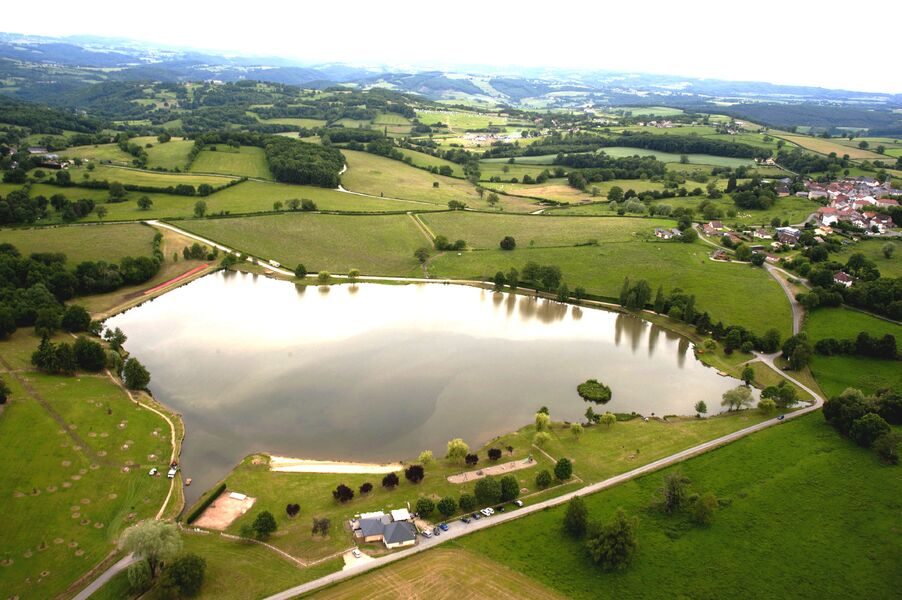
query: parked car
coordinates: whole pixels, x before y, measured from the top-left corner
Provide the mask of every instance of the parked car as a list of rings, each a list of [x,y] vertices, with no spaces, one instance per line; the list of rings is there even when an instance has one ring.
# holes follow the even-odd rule
[[[505,510],[504,506],[499,506],[494,508],[495,511],[503,513]]]
[[[468,524],[471,522],[471,518],[466,516],[465,516],[461,518],[461,521],[466,524]]]
[[[513,502],[517,507],[522,507],[523,505],[523,501],[518,499]]]
[[[784,420],[785,416],[785,415],[782,414],[777,417],[777,420]]]
[[[156,476],[158,473],[158,469],[154,467],[150,469],[149,474],[151,476]]]
[[[486,510],[489,516],[493,515],[495,511],[494,510],[493,508],[489,507],[488,507],[484,510]]]
[[[475,512],[471,515],[473,519],[478,520],[482,518],[482,516],[480,513],[476,512]]]
[[[435,527],[432,531],[432,533],[436,536],[442,535],[441,534],[441,530],[439,527]]]
[[[432,533],[430,530],[426,529],[421,532],[421,534],[426,538],[430,538],[432,537]]]
[[[449,527],[446,522],[445,524],[444,522],[439,524],[439,528],[443,531],[448,531],[449,529]]]
[[[356,558],[361,558],[361,554],[362,555],[359,549],[355,548],[352,552],[352,555]]]

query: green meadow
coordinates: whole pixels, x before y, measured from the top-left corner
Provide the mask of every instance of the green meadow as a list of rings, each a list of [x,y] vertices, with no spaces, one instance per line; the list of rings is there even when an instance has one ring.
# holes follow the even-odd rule
[[[119,534],[130,524],[155,515],[169,490],[169,481],[164,477],[153,478],[146,475],[150,466],[164,467],[170,455],[170,433],[168,425],[157,415],[132,403],[117,385],[103,375],[51,376],[31,371],[27,358],[40,342],[31,329],[20,329],[8,340],[0,343],[0,358],[18,370],[16,376],[4,371],[3,378],[12,390],[11,400],[3,407],[0,434],[9,448],[28,448],[28,460],[13,451],[0,456],[0,492],[6,500],[6,517],[0,523],[0,586],[8,596],[55,597],[110,553]]]
[[[150,227],[138,224],[82,225],[61,226],[50,229],[46,228],[3,230],[0,234],[3,242],[13,244],[24,257],[36,252],[62,253],[66,255],[68,266],[73,267],[84,260],[118,262],[123,256],[148,256],[151,252],[155,230]]]
[[[894,566],[902,548],[899,536],[887,535],[895,526],[902,496],[902,478],[893,475],[869,452],[840,437],[817,413],[766,430],[675,466],[585,497],[591,520],[609,521],[619,507],[639,519],[639,549],[633,563],[623,571],[605,573],[591,563],[581,541],[567,536],[562,530],[563,506],[542,512],[456,540],[455,544],[532,578],[572,598],[647,598],[651,597],[716,598],[734,597],[738,589],[748,598],[891,598],[902,583],[902,573]],[[694,492],[712,491],[722,501],[711,525],[702,528],[691,523],[685,514],[665,515],[654,506],[663,475],[678,470],[685,474]]]
[[[234,149],[220,144],[216,150],[206,149],[199,153],[191,165],[190,171],[200,173],[214,173],[264,179],[272,178],[263,148],[244,146]]]

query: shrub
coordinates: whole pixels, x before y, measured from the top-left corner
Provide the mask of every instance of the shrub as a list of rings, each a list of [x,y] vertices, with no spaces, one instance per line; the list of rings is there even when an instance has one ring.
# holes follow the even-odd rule
[[[551,473],[546,469],[539,472],[536,476],[535,483],[540,489],[544,489],[551,485],[552,481],[553,481]]]
[[[579,496],[575,496],[568,504],[564,519],[564,529],[571,535],[575,537],[582,537],[586,532],[588,524],[588,511],[584,499]]]
[[[473,495],[467,493],[463,493],[460,497],[458,503],[461,510],[467,512],[471,511],[477,506],[476,499]]]
[[[369,482],[365,482],[360,486],[359,491],[360,494],[363,495],[371,492],[373,488],[373,484]]]
[[[382,482],[382,486],[385,488],[391,489],[395,487],[399,484],[400,480],[396,473],[389,473],[383,477]]]
[[[451,496],[446,496],[440,500],[437,504],[437,509],[445,518],[449,517],[456,512],[457,508],[457,504],[455,500]]]
[[[258,539],[267,539],[277,528],[277,524],[273,515],[268,511],[263,511],[257,515],[252,525],[252,528],[255,534]]]
[[[493,461],[498,461],[501,457],[502,453],[501,449],[495,448],[490,448],[487,453],[489,459]]]
[[[334,499],[342,503],[345,503],[353,499],[354,495],[354,491],[351,488],[344,484],[339,484],[335,490],[333,490],[332,494]]]
[[[877,439],[886,434],[890,433],[891,429],[890,425],[881,417],[874,413],[868,413],[854,421],[849,432],[849,437],[860,446],[867,448],[871,447]]]
[[[560,458],[557,462],[554,468],[555,477],[560,481],[566,481],[572,477],[572,462],[566,458]]]
[[[586,546],[592,560],[605,570],[617,570],[625,568],[634,558],[638,545],[637,531],[638,525],[638,519],[634,517],[629,519],[621,508],[612,522],[607,524],[591,527]]]
[[[415,507],[416,511],[420,517],[424,518],[428,518],[432,514],[435,509],[435,504],[430,498],[422,497],[417,500]]]
[[[500,241],[499,245],[502,250],[507,250],[509,251],[515,249],[516,246],[516,242],[514,238],[510,236],[506,236]]]
[[[423,480],[425,473],[423,466],[419,465],[411,465],[405,469],[405,478],[412,483],[416,484]]]

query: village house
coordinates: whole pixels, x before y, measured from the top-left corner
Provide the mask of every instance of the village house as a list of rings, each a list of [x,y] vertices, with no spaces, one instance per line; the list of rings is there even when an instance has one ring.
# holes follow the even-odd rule
[[[759,228],[754,231],[752,235],[758,239],[771,239],[773,236],[769,231],[763,228]]]
[[[728,239],[730,243],[734,246],[739,244],[743,242],[742,238],[736,234],[732,232],[725,232],[722,237]]]
[[[665,240],[669,240],[673,238],[673,234],[670,230],[661,228],[655,228],[654,233],[655,237]]]
[[[837,271],[834,275],[833,279],[836,284],[842,285],[847,288],[853,284],[854,280],[851,276],[842,271]]]
[[[411,516],[407,509],[397,509],[391,511],[389,516],[380,511],[361,514],[356,520],[351,520],[350,524],[355,536],[366,543],[382,542],[389,549],[412,545],[415,543],[417,531],[414,525],[410,522]]]

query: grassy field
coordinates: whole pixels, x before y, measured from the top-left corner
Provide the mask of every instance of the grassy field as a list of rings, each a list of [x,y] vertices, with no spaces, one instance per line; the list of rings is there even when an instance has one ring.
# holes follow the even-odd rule
[[[478,196],[474,186],[467,181],[433,174],[422,169],[415,168],[394,160],[364,152],[342,150],[347,160],[348,169],[342,176],[342,185],[349,190],[377,196],[383,195],[389,197],[446,205],[449,200],[459,200],[471,206],[486,205]],[[440,187],[433,187],[436,182]]]
[[[488,189],[504,193],[509,195],[545,199],[557,202],[574,203],[592,199],[591,192],[582,191],[568,185],[565,179],[549,179],[544,184],[500,183],[489,183],[483,182],[482,185]]]
[[[498,115],[478,113],[474,113],[451,111],[441,111],[417,110],[417,116],[420,121],[428,126],[439,122],[444,123],[453,131],[477,129],[482,129],[491,126],[503,126],[507,124],[507,118]]]
[[[67,255],[67,264],[72,267],[85,260],[103,260],[109,262],[118,262],[123,256],[150,256],[152,249],[152,242],[155,232],[151,227],[137,224],[112,224],[100,226],[62,226],[49,229],[45,228],[10,230],[0,231],[0,237],[5,242],[13,244],[25,257],[34,252],[61,252]]]
[[[216,151],[206,149],[200,152],[192,163],[190,171],[201,173],[214,173],[266,179],[271,179],[272,177],[263,148],[248,146],[243,146],[237,149],[231,149],[226,146],[218,146]]]
[[[75,377],[49,376],[28,370],[2,375],[13,391],[0,419],[0,435],[9,448],[27,449],[26,459],[18,452],[5,452],[0,459],[0,493],[6,500],[7,517],[0,522],[0,562],[0,588],[9,596],[55,597],[112,550],[114,540],[128,524],[155,515],[168,491],[168,479],[147,477],[149,465],[164,467],[171,451],[169,428],[156,414],[133,405],[119,387],[106,377],[81,374]],[[40,342],[29,329],[20,329],[8,340],[0,343],[0,357],[15,369],[29,368],[28,357]]]
[[[321,119],[307,118],[283,118],[261,119],[257,119],[262,123],[268,124],[289,125],[305,128],[314,128],[326,126],[326,121]]]
[[[791,325],[789,304],[779,286],[762,270],[745,265],[716,263],[709,260],[710,247],[701,243],[683,244],[676,242],[636,242],[603,243],[596,247],[562,248],[530,248],[522,246],[513,251],[493,250],[466,252],[461,256],[450,253],[439,255],[429,264],[432,276],[468,279],[491,278],[497,271],[520,270],[528,261],[559,266],[570,289],[581,286],[591,293],[613,298],[618,296],[624,278],[646,279],[654,291],[660,283],[668,291],[678,287],[697,296],[697,307],[709,313],[714,321],[721,320],[728,324],[742,325],[760,333],[771,327],[777,327],[784,336],[789,334]]]
[[[827,356],[814,355],[810,366],[813,374],[826,393],[831,396],[840,393],[848,387],[855,387],[871,394],[882,387],[902,388],[902,364],[898,361],[874,359],[860,356]],[[873,336],[894,335],[898,341],[902,338],[902,326],[847,308],[823,308],[808,312],[805,320],[804,329],[812,342],[825,338],[848,339],[855,339],[860,331],[866,331]]]
[[[894,470],[879,463],[873,453],[855,446],[832,430],[818,413],[754,435],[665,471],[681,469],[697,492],[712,491],[725,502],[710,527],[695,527],[683,515],[667,516],[652,507],[663,473],[654,473],[586,498],[591,519],[609,520],[619,506],[639,518],[639,551],[633,564],[624,571],[606,574],[590,563],[581,542],[568,537],[560,531],[564,508],[557,508],[462,538],[455,544],[497,562],[573,598],[597,598],[601,589],[605,597],[628,598],[670,597],[691,598],[732,598],[739,589],[749,598],[838,598],[849,597],[892,598],[902,583],[902,573],[894,567],[902,547],[894,531],[902,489],[902,480]]]
[[[348,475],[271,472],[265,460],[253,456],[247,458],[226,477],[228,488],[258,498],[254,509],[234,523],[228,531],[239,532],[241,524],[252,520],[256,511],[271,510],[280,528],[270,542],[295,556],[308,560],[322,557],[349,547],[352,541],[347,531],[339,529],[353,514],[373,510],[385,510],[415,504],[418,497],[429,496],[437,499],[447,495],[456,497],[463,492],[472,492],[472,483],[452,484],[445,478],[466,468],[440,458],[426,467],[426,479],[418,485],[403,480],[397,488],[388,490],[380,486],[381,475]],[[543,449],[553,457],[568,456],[574,460],[576,475],[585,482],[600,480],[704,441],[758,422],[763,418],[754,410],[706,419],[676,419],[669,422],[635,420],[617,423],[614,427],[588,427],[578,443],[564,423],[554,423],[550,432],[552,438]],[[536,428],[529,426],[515,432],[499,437],[477,451],[484,460],[487,448],[513,446],[513,453],[505,453],[500,461],[521,460],[531,453],[537,462],[537,466],[515,472],[521,487],[527,490],[522,497],[527,504],[569,491],[581,485],[577,480],[541,491],[535,489],[534,478],[539,469],[553,467],[553,461],[530,445]],[[356,489],[365,482],[373,482],[375,490],[344,505],[335,503],[330,493],[340,482]],[[309,533],[309,523],[312,516],[326,516],[332,520],[333,532],[327,539]],[[289,518],[283,509],[287,502],[299,502],[303,508],[300,517]],[[386,552],[379,544],[365,544],[365,551],[377,555]],[[640,455],[634,452],[635,447],[641,449]]]
[[[352,579],[308,596],[317,600],[359,598],[390,600],[398,598],[428,598],[434,600],[456,600],[462,597],[472,600],[515,600],[523,598],[549,600],[563,597],[549,587],[474,553],[447,544],[434,550],[385,567],[365,576]]]
[[[886,157],[869,150],[865,150],[857,148],[857,143],[851,147],[839,142],[834,139],[828,139],[817,137],[804,136],[780,133],[779,137],[785,140],[808,150],[825,155],[834,152],[840,157],[847,153],[851,159],[886,160]]]
[[[509,181],[513,178],[520,180],[527,174],[535,178],[537,176],[545,170],[553,168],[543,165],[511,164],[481,161],[480,164],[480,180],[487,181],[493,177],[498,177],[505,181]]]
[[[342,564],[341,557],[306,568],[300,567],[262,546],[231,541],[215,534],[203,535],[184,533],[182,537],[183,543],[183,552],[197,554],[206,560],[205,580],[197,599],[231,599],[260,598],[339,570]],[[137,597],[130,593],[127,575],[124,571],[115,577],[93,596],[93,600],[120,600]],[[143,597],[151,600],[162,599],[163,595],[156,588]]]
[[[432,156],[428,154],[407,149],[398,149],[404,156],[411,159],[414,166],[421,167],[439,167],[446,166],[451,168],[455,177],[464,177],[463,167],[456,163],[437,157]]]
[[[73,181],[85,181],[84,174],[88,175],[90,180],[99,181],[119,182],[125,184],[159,187],[163,188],[180,184],[187,184],[195,186],[206,183],[215,187],[224,185],[232,178],[223,176],[167,173],[109,166],[105,165],[97,165],[94,170],[90,171],[83,167],[82,168],[69,168]]]
[[[77,158],[95,161],[110,161],[125,164],[132,164],[133,157],[129,154],[121,150],[117,144],[116,143],[106,144],[70,147],[59,152],[60,156],[73,159]]]
[[[643,156],[653,156],[658,160],[662,162],[680,162],[682,154],[664,152],[628,147],[607,147],[602,149],[598,152],[603,152],[609,156],[616,158],[629,157],[636,155]],[[754,165],[754,161],[749,159],[726,157],[703,154],[686,154],[689,164],[708,165],[715,166],[730,167],[749,166]]]
[[[874,262],[883,277],[902,277],[902,240],[897,239],[890,241],[883,239],[867,239],[843,248],[840,252],[831,255],[831,260],[846,263],[852,254],[860,253]],[[882,254],[882,247],[888,243],[892,243],[895,247],[895,252],[889,260]]]
[[[413,254],[418,247],[431,245],[410,217],[405,215],[367,216],[346,216],[315,214],[283,214],[241,219],[222,219],[182,222],[181,226],[193,232],[230,246],[262,257],[274,259],[291,268],[302,262],[310,272],[324,270],[337,273],[345,273],[352,268],[360,269],[362,273],[374,275],[422,275]]]
[[[165,143],[160,143],[154,138],[152,143],[154,144],[152,148],[146,148],[148,159],[148,167],[151,168],[159,167],[172,170],[178,168],[184,170],[188,164],[189,154],[194,146],[194,142],[190,140],[173,139]]]
[[[651,234],[654,228],[672,226],[672,221],[653,219],[615,218],[561,218],[542,216],[490,214],[459,212],[444,212],[420,216],[421,220],[436,234],[445,235],[449,240],[465,239],[469,247],[479,249],[497,249],[502,238],[508,235],[513,236],[521,247],[549,247],[572,246],[594,240],[602,244],[608,244],[629,242]]]
[[[629,111],[634,116],[650,116],[665,117],[683,114],[683,110],[676,108],[657,106],[645,106],[641,107],[627,106],[619,106],[614,108],[616,110]]]

